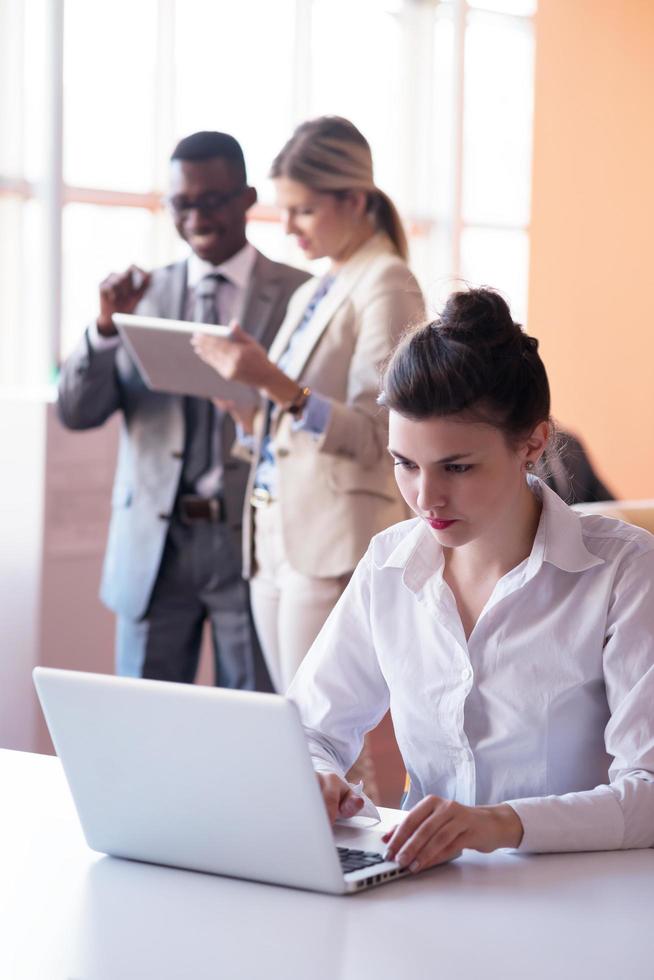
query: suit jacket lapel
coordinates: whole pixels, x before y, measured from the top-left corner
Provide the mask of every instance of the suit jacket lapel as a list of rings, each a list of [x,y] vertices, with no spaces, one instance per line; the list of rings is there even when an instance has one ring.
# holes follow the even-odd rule
[[[364,273],[372,257],[381,252],[390,251],[392,247],[384,235],[376,234],[343,266],[327,294],[320,302],[306,330],[294,349],[291,361],[285,366],[285,374],[294,379],[298,379],[315,347],[337,310],[349,297],[356,283]],[[304,311],[317,287],[318,280],[311,280],[312,290],[307,289],[306,301],[300,312],[288,323],[284,324],[271,349],[270,355],[272,360],[277,361],[287,347],[291,336],[301,320]]]
[[[260,340],[265,336],[269,321],[279,294],[279,280],[275,274],[270,272],[269,264],[263,255],[258,253],[249,282],[236,313],[236,319],[255,339]]]
[[[270,347],[269,356],[272,361],[276,362],[285,350],[292,335],[303,317],[305,309],[317,287],[318,279],[312,278],[300,287],[297,294],[293,296],[287,313]]]

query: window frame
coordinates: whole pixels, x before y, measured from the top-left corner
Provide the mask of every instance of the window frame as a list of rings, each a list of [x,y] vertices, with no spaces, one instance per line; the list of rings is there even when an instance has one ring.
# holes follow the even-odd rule
[[[462,238],[467,228],[518,231],[529,236],[530,224],[464,221],[463,211],[465,82],[468,13],[479,10],[464,0],[403,0],[391,14],[398,18],[404,34],[406,55],[404,67],[408,91],[416,93],[415,100],[408,99],[404,137],[416,147],[417,173],[402,173],[403,195],[409,204],[404,216],[410,242],[427,243],[426,255],[430,254],[429,240],[436,233],[443,233],[448,243],[448,267],[439,278],[455,283],[462,274]],[[91,204],[106,207],[136,207],[157,215],[165,208],[163,198],[166,175],[166,151],[161,152],[161,163],[156,163],[156,185],[146,192],[132,192],[103,187],[83,187],[66,184],[63,171],[64,119],[63,61],[66,0],[48,0],[46,28],[48,56],[43,79],[47,90],[47,156],[44,181],[36,183],[22,177],[0,174],[0,199],[6,196],[23,201],[38,199],[44,204],[46,229],[45,284],[48,313],[42,336],[48,359],[47,377],[52,377],[61,359],[62,325],[63,215],[69,204]],[[451,156],[451,185],[448,190],[449,210],[444,218],[432,206],[429,174],[433,151],[433,27],[439,7],[451,10],[453,36],[451,129],[449,152]],[[173,126],[171,99],[165,99],[174,87],[175,0],[157,0],[157,90],[159,97],[153,121],[154,137],[159,147],[171,145]],[[310,59],[313,0],[296,0],[292,114],[296,123],[311,113],[311,66]],[[249,214],[251,222],[270,223],[279,219],[275,208],[267,204],[256,204]],[[533,31],[535,16],[484,10],[484,16],[531,22]]]

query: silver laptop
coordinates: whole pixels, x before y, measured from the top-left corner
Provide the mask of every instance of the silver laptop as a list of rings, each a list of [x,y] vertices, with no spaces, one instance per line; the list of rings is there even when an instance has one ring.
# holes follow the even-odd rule
[[[52,740],[65,772],[87,842],[92,849],[119,857],[342,895],[385,883],[406,873],[395,863],[382,860],[380,830],[330,826],[295,705],[281,696],[36,667],[32,674]]]

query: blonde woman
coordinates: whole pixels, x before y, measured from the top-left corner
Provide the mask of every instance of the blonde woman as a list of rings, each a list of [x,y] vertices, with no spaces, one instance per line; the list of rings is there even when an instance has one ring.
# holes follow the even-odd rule
[[[406,263],[407,243],[395,205],[374,183],[370,146],[353,123],[338,117],[323,117],[303,123],[274,160],[271,172],[285,227],[309,259],[329,258],[327,273],[304,284],[292,297],[286,317],[268,353],[235,324],[231,341],[196,337],[196,351],[221,374],[256,386],[263,397],[255,416],[237,418],[246,433],[251,433],[252,464],[244,518],[245,569],[251,576],[251,597],[255,623],[275,689],[285,692],[298,667],[346,585],[373,534],[406,516],[387,451],[387,415],[376,403],[381,366],[407,324],[423,317],[423,297]]]

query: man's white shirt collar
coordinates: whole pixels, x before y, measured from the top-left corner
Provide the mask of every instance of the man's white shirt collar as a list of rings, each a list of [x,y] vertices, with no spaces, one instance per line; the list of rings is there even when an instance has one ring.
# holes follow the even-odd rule
[[[248,241],[243,248],[221,264],[216,266],[198,257],[195,253],[191,253],[187,261],[187,283],[189,288],[194,289],[202,278],[219,273],[240,290],[245,290],[249,280],[256,260],[257,251]]]

